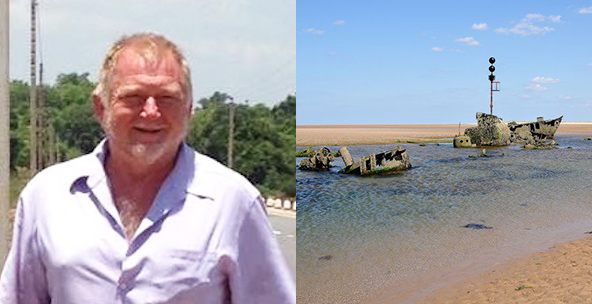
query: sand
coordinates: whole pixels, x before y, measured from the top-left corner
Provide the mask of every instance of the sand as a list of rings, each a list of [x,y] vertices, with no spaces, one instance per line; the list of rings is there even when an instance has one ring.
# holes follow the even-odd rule
[[[448,142],[456,135],[464,132],[465,128],[475,126],[468,124],[446,124],[419,124],[415,125],[307,125],[297,126],[296,135],[296,146],[316,146],[378,144],[405,143],[436,142]],[[592,123],[562,123],[557,132],[558,135],[575,135],[587,137],[592,135]]]
[[[504,265],[499,266],[488,272],[442,289],[418,303],[448,303],[452,304],[473,303],[592,303],[592,237],[588,236],[584,239],[555,246],[545,252],[536,253],[526,257],[519,258]]]

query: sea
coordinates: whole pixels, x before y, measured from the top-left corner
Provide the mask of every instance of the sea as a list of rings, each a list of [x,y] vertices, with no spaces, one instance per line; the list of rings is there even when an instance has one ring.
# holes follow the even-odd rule
[[[335,158],[331,170],[324,172],[297,171],[297,303],[378,303],[377,299],[389,299],[389,303],[414,303],[441,288],[487,271],[512,259],[547,249],[557,244],[585,237],[592,228],[592,142],[581,136],[560,135],[555,137],[559,147],[548,150],[526,150],[518,145],[486,149],[487,157],[471,158],[481,152],[481,148],[458,149],[449,144],[404,144],[412,164],[412,169],[385,176],[363,177],[338,173],[345,166],[341,158]],[[354,159],[392,149],[396,145],[362,145],[348,147]],[[329,146],[330,151],[336,151],[341,147]],[[303,159],[297,157],[296,165]]]

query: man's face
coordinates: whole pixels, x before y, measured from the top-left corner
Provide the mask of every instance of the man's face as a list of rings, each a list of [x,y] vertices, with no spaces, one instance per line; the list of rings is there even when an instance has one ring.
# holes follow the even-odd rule
[[[187,128],[191,113],[191,106],[184,89],[184,80],[182,69],[169,51],[159,59],[155,58],[147,59],[139,54],[136,50],[127,48],[121,51],[114,68],[110,83],[110,99],[105,106],[95,103],[95,111],[101,121],[109,140],[111,148],[132,156],[150,164],[157,161],[169,153],[175,153],[187,132]]]

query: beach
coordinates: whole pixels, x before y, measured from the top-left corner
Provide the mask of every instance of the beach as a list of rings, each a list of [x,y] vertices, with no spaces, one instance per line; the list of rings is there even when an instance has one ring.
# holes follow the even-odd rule
[[[475,126],[476,124],[403,124],[399,125],[309,125],[297,126],[296,135],[296,146],[347,145],[381,144],[402,143],[441,142],[449,141],[455,136],[463,133],[466,128]],[[574,123],[564,122],[560,126],[556,134],[561,135],[571,135],[592,136],[592,123]]]
[[[592,237],[588,236],[584,239],[554,246],[546,251],[515,259],[514,261],[499,266],[488,272],[442,289],[419,303],[448,303],[452,304],[473,303],[592,303]]]
[[[470,242],[482,242],[485,247],[497,242],[505,245],[493,246],[480,257],[474,252],[467,252],[467,257],[472,256],[465,263],[457,261],[453,271],[446,272],[447,262],[427,262],[428,258],[417,258],[417,269],[433,269],[434,275],[410,276],[416,279],[393,281],[397,284],[386,283],[371,294],[347,302],[356,303],[592,303],[592,237],[587,232],[592,230],[592,221],[581,218],[577,225],[570,226],[570,220],[578,217],[577,210],[586,205],[582,200],[588,190],[577,189],[578,194],[573,196],[562,193],[555,197],[550,193],[528,201],[529,193],[518,187],[510,193],[519,202],[527,203],[506,205],[516,210],[507,214],[522,214],[528,219],[530,214],[546,214],[525,224],[506,217],[495,218],[495,207],[485,208],[490,217],[488,221],[498,223],[493,231],[485,232],[469,232],[452,228],[447,234],[451,238],[437,242],[430,236],[438,231],[434,230],[424,236],[439,249],[456,234],[466,248],[485,248]],[[448,141],[459,132],[459,124],[441,125],[349,125],[327,126],[297,126],[297,146],[382,145]],[[393,252],[407,243],[385,243],[381,240],[364,240],[350,247],[361,248],[360,244],[386,247],[385,250],[368,252],[364,249],[359,249],[368,258],[388,267],[396,256],[379,256],[386,252]],[[556,134],[570,137],[573,142],[583,142],[592,135],[592,123],[562,123]],[[315,262],[317,267],[327,267],[332,263],[338,263],[340,258],[349,262],[357,258],[335,256],[326,261],[323,255]],[[396,274],[395,269],[373,269],[374,273],[379,273],[387,279]],[[538,179],[536,173],[532,188],[546,180],[562,183],[560,177]],[[393,239],[392,228],[375,230],[371,234],[381,233]],[[524,238],[523,244],[504,243],[507,237],[519,239]],[[512,185],[516,179],[513,175],[502,185]],[[555,218],[554,227],[547,226],[546,221]],[[429,158],[423,158],[423,169],[427,168]],[[367,180],[371,186],[384,180]],[[561,203],[569,202],[571,207],[561,209]],[[440,185],[445,193],[455,189]],[[547,206],[553,206],[556,210],[547,214]],[[301,297],[303,303],[312,302],[309,297]],[[536,205],[538,199],[548,200],[545,204]],[[460,134],[465,128],[473,125],[460,125]],[[554,214],[565,211],[561,219]],[[336,273],[348,273],[337,269],[330,269]],[[561,188],[569,187],[569,182],[565,181]],[[415,244],[408,249],[418,252]],[[482,197],[491,197],[498,194],[489,193]],[[375,199],[375,204],[385,200],[386,196],[382,199]],[[497,235],[498,228],[507,230]],[[516,150],[504,151],[507,159],[509,153]],[[388,221],[388,217],[380,217],[381,221]],[[424,190],[429,196],[433,190]],[[348,237],[342,241],[354,242]],[[585,156],[583,150],[575,150]],[[440,153],[437,147],[433,147],[435,152]],[[450,197],[446,196],[443,201],[449,201]],[[351,277],[356,274],[352,268]],[[343,216],[336,213],[335,218]]]

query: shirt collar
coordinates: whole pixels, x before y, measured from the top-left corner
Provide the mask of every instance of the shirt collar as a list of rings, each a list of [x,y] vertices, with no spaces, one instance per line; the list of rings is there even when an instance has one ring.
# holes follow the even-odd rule
[[[199,154],[194,151],[190,146],[183,142],[179,151],[173,168],[161,187],[170,189],[161,189],[167,191],[173,191],[182,193],[186,192],[193,195],[215,200],[215,187],[208,182],[206,170],[202,167],[208,165],[204,162],[197,162],[196,158]],[[107,140],[103,139],[92,152],[82,157],[86,159],[83,169],[75,176],[71,184],[71,189],[76,189],[82,185],[91,190],[103,182],[107,181],[104,165],[105,160],[109,153],[108,148]]]
[[[192,195],[208,198],[214,200],[216,195],[214,190],[218,188],[208,182],[207,172],[204,167],[207,166],[206,162],[197,161],[200,155],[193,150],[190,146],[185,143],[183,143],[179,152],[175,166],[171,173],[172,182],[177,191],[183,190]]]

